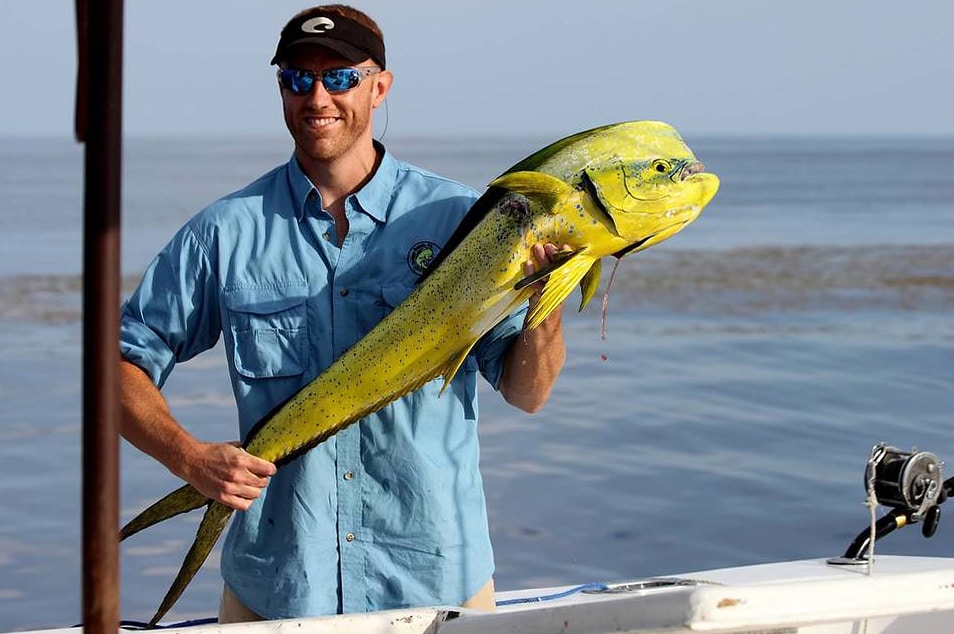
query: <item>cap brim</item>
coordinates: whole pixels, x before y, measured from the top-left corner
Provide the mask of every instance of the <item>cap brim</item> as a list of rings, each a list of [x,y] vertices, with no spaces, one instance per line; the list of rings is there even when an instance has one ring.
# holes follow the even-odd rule
[[[320,46],[331,50],[340,55],[349,62],[356,63],[371,59],[371,56],[366,52],[346,42],[330,38],[326,36],[311,38],[301,38],[283,48],[281,51],[277,52],[270,63],[273,65],[284,59],[292,49],[304,45],[309,45]]]

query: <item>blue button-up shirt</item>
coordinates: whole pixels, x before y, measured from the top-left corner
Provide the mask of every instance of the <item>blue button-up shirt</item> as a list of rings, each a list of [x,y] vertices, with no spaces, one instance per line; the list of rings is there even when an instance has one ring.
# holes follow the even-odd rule
[[[437,254],[477,196],[473,190],[402,162],[386,152],[372,179],[345,203],[350,230],[339,246],[332,217],[322,209],[320,196],[294,158],[238,192],[217,201],[191,219],[149,266],[138,289],[122,309],[121,347],[124,357],[142,368],[160,388],[174,365],[214,346],[222,335],[243,438],[257,421],[323,371],[408,295],[429,257]],[[506,350],[524,320],[522,311],[505,320],[478,343],[444,395],[437,398],[443,380],[439,378],[342,431],[302,457],[282,467],[249,511],[236,513],[223,548],[221,569],[227,585],[248,608],[268,618],[366,611],[429,604],[461,604],[492,576],[493,562],[482,483],[478,467],[476,371],[497,387]]]

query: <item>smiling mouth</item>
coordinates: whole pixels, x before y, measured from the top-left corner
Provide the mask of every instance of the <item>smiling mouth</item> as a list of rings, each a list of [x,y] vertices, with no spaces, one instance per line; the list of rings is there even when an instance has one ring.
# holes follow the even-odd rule
[[[314,117],[311,117],[306,120],[310,123],[315,124],[320,126],[324,125],[328,125],[337,121],[337,118],[327,117],[322,117],[318,118]]]

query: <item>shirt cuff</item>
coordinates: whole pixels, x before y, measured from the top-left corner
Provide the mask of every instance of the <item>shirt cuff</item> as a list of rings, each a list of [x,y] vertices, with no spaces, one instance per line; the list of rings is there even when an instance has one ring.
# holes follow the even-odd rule
[[[525,319],[528,308],[526,304],[513,313],[483,336],[476,344],[474,351],[481,373],[494,389],[499,391],[499,383],[508,351],[515,338],[522,332]]]
[[[143,323],[123,314],[121,318],[120,331],[120,353],[125,360],[136,365],[146,373],[157,387],[161,388],[171,372],[175,364],[175,358],[173,353],[158,335],[151,330]]]

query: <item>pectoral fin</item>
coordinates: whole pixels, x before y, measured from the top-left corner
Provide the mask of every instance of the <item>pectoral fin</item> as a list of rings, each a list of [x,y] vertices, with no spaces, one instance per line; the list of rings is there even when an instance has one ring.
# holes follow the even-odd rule
[[[528,286],[536,282],[545,278],[555,271],[562,267],[566,262],[579,253],[583,249],[578,249],[573,251],[561,251],[554,254],[548,264],[531,274],[523,278],[514,285],[514,290],[519,291]]]
[[[597,291],[601,276],[601,259],[596,259],[593,263],[580,282],[581,294],[582,295],[579,310],[581,312],[591,300]]]
[[[584,279],[594,266],[594,260],[591,256],[582,255],[580,251],[575,251],[552,268],[547,267],[549,276],[540,299],[529,311],[526,322],[526,329],[534,329],[561,304],[577,285],[582,283]]]
[[[539,200],[544,207],[550,209],[556,209],[561,201],[573,194],[574,189],[562,180],[541,172],[531,171],[519,171],[506,173],[492,181],[489,186],[504,188],[515,193],[521,194],[531,199]]]

